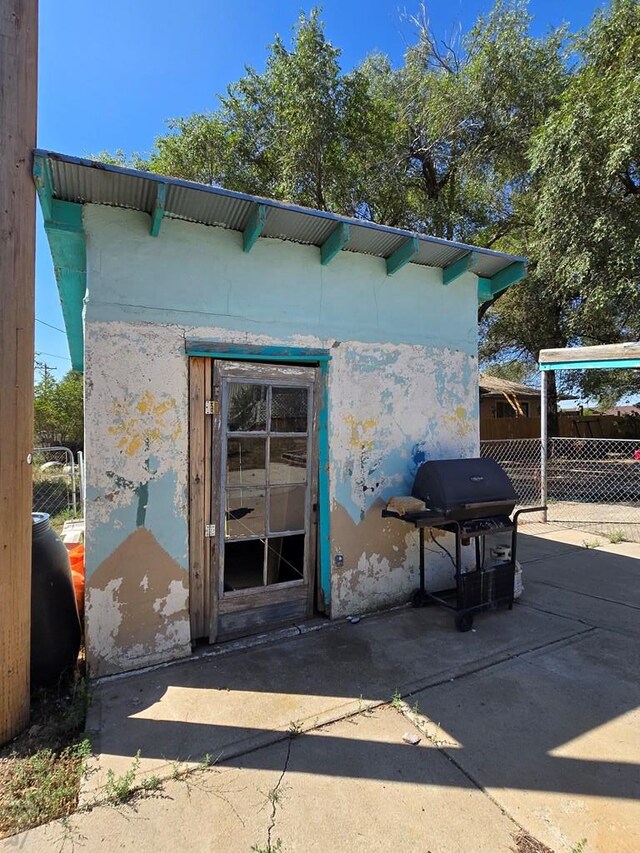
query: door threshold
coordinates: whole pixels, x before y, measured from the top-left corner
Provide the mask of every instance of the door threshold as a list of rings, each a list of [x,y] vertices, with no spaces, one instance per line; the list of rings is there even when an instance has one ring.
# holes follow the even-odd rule
[[[196,647],[192,652],[191,659],[214,657],[238,650],[242,650],[270,644],[281,640],[310,634],[337,623],[325,616],[318,616],[297,625],[293,625],[286,627],[275,628],[269,631],[238,638],[221,641],[211,645],[205,644]]]

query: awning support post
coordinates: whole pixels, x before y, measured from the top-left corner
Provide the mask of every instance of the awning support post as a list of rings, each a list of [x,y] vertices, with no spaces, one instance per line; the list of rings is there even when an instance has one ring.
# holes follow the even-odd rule
[[[547,469],[548,447],[547,403],[547,371],[541,370],[541,407],[540,411],[541,423],[541,447],[540,451],[541,495],[541,505],[545,507],[543,514],[543,521],[547,523]]]

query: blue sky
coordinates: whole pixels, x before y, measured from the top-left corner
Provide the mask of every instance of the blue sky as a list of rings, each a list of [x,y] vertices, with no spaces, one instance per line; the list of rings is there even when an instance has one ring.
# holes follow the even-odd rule
[[[81,157],[116,148],[148,152],[167,119],[213,108],[216,94],[241,75],[247,63],[261,70],[275,32],[287,39],[299,12],[321,4],[328,38],[342,50],[342,68],[349,69],[374,49],[387,53],[395,63],[400,61],[406,44],[412,41],[412,28],[405,15],[416,13],[419,3],[393,0],[326,0],[322,4],[304,3],[299,0],[246,0],[237,3],[205,0],[40,0],[39,108],[38,146]],[[39,215],[36,266],[36,317],[62,330],[63,324],[46,236]],[[587,24],[595,8],[604,4],[595,0],[529,0],[535,33],[568,21],[573,31]],[[492,6],[491,0],[433,0],[426,5],[435,32],[449,35],[458,24],[465,29]],[[36,352],[62,376],[70,366],[65,334],[36,322]]]

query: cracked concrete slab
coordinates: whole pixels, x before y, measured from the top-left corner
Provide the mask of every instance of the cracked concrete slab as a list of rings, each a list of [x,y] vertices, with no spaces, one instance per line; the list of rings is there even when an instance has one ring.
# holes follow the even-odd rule
[[[545,612],[578,620],[584,624],[624,633],[638,637],[640,633],[640,608],[600,599],[594,601],[593,597],[581,593],[563,589],[560,596],[557,587],[528,578],[525,583],[525,593],[522,600],[524,606],[533,607]]]
[[[128,850],[155,853],[185,849],[249,851],[282,841],[280,852],[421,850],[436,853],[505,853],[515,848],[512,835],[518,824],[557,853],[568,853],[585,838],[584,853],[635,853],[640,847],[640,658],[636,624],[640,545],[625,547],[625,553],[577,548],[560,553],[541,544],[538,558],[532,541],[525,570],[523,606],[478,617],[475,633],[457,634],[450,614],[434,609],[402,610],[264,646],[99,684],[92,723],[103,726],[101,741],[113,751],[99,757],[104,767],[127,770],[143,736],[152,766],[163,766],[171,777],[173,757],[221,750],[220,765],[179,782],[168,777],[159,793],[124,806],[96,805],[69,818],[0,842],[1,850]],[[386,701],[397,688],[419,707],[407,720],[388,706],[367,712],[368,704]],[[402,742],[407,730],[422,732],[417,747]],[[292,720],[308,731],[290,740],[287,731]]]
[[[583,839],[587,840],[586,850],[596,853],[635,853],[640,847],[640,686],[636,675],[640,670],[640,655],[637,645],[624,636],[595,628],[586,634],[419,693],[413,698],[444,748],[476,782],[534,835],[556,850],[570,850]]]
[[[31,853],[55,853],[63,842],[75,851],[135,851],[139,853],[167,853],[187,849],[196,853],[220,849],[228,853],[250,853],[251,849],[287,853],[342,853],[387,853],[391,850],[416,850],[438,853],[510,853],[517,826],[424,737],[416,747],[405,744],[401,738],[410,725],[399,713],[387,706],[259,750],[226,765],[198,772],[185,781],[167,781],[158,793],[117,808],[102,805],[72,817],[65,827],[60,821],[28,832],[13,839]]]
[[[117,806],[105,804],[78,812],[65,821],[56,821],[0,842],[0,849],[5,853],[22,850],[32,853],[61,853],[87,851],[91,853],[113,853],[117,851],[134,851],[138,853],[169,853],[186,850],[192,853],[210,853],[214,851],[249,853],[254,845],[263,845],[269,818],[268,792],[279,778],[287,744],[273,745],[273,767],[248,771],[233,767],[217,767],[195,772],[189,777],[178,780],[167,779],[159,791]]]
[[[139,775],[171,775],[173,761],[197,763],[206,752],[218,761],[283,739],[293,722],[305,730],[358,711],[362,704],[387,702],[396,690],[407,692],[566,637],[585,629],[579,623],[524,608],[483,614],[476,621],[476,631],[464,635],[456,632],[451,613],[433,607],[420,610],[405,608],[361,620],[357,625],[338,622],[325,630],[218,657],[198,659],[123,679],[103,682],[95,688],[87,727],[97,733],[92,742],[97,755],[85,783],[82,802],[90,802],[104,785],[109,769],[119,776],[128,770],[139,749],[140,759]]]

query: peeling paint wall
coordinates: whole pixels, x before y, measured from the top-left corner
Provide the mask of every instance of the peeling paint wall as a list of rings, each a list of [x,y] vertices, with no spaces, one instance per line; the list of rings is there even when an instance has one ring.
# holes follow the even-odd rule
[[[165,219],[158,239],[149,238],[147,215],[89,205],[84,210],[88,258],[88,294],[85,314],[87,506],[87,651],[92,674],[120,671],[190,653],[188,601],[188,367],[183,344],[186,336],[245,344],[321,347],[332,350],[328,381],[332,558],[342,553],[345,566],[333,569],[331,616],[369,610],[404,600],[416,583],[417,532],[398,521],[381,519],[380,511],[389,496],[408,492],[417,466],[426,459],[476,454],[477,444],[476,281],[471,275],[443,288],[439,271],[409,265],[390,279],[382,260],[342,252],[327,268],[319,264],[319,249],[263,239],[246,255],[238,233]],[[451,575],[451,565],[435,546],[427,555],[436,586]]]

